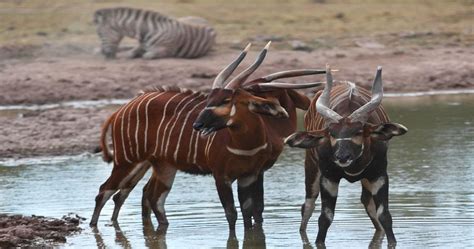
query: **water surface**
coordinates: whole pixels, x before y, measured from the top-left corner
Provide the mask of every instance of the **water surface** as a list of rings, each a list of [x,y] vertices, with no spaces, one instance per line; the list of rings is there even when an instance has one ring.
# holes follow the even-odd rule
[[[394,221],[393,225],[399,248],[459,248],[474,247],[474,110],[474,95],[454,95],[398,98],[388,98],[383,101],[393,121],[406,125],[409,129],[409,134],[392,139],[389,155],[390,207]],[[227,223],[211,176],[195,176],[179,173],[167,201],[166,206],[170,227],[165,234],[149,226],[143,226],[141,218],[141,190],[148,176],[133,191],[122,209],[119,219],[120,227],[111,226],[110,219],[113,207],[112,200],[105,206],[100,217],[98,231],[93,231],[84,223],[85,231],[70,238],[64,248],[146,248],[308,248],[315,247],[319,201],[309,225],[306,238],[299,233],[300,206],[304,199],[304,172],[303,167],[304,151],[287,148],[275,166],[265,174],[265,206],[263,231],[244,234],[240,212],[237,224],[237,241],[228,239]],[[99,186],[109,175],[112,168],[95,155],[82,155],[73,157],[40,158],[0,162],[0,213],[11,213],[32,214],[59,217],[71,212],[90,218]],[[334,222],[328,233],[325,245],[329,248],[367,248],[375,231],[360,202],[360,184],[341,181]]]

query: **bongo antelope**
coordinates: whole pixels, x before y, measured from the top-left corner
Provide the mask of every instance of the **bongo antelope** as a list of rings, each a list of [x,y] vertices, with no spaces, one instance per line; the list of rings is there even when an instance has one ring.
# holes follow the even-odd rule
[[[225,82],[243,59],[250,46],[245,49],[236,60],[226,67],[215,79],[212,90],[208,96],[201,93],[174,89],[159,89],[155,91],[147,91],[123,106],[108,119],[103,127],[101,143],[105,161],[115,161],[112,173],[108,180],[102,185],[96,198],[96,205],[90,225],[96,225],[101,210],[107,200],[114,194],[115,208],[111,220],[116,220],[121,206],[130,192],[152,165],[154,170],[151,178],[144,188],[143,207],[143,215],[147,216],[152,209],[161,225],[168,225],[164,209],[165,199],[170,190],[177,170],[195,174],[212,174],[231,229],[235,229],[236,214],[231,187],[233,181],[238,180],[240,200],[246,228],[252,226],[252,215],[257,223],[262,223],[263,201],[263,172],[272,166],[283,149],[283,138],[296,130],[296,108],[307,109],[310,102],[308,98],[292,89],[321,86],[320,82],[295,84],[271,82],[277,79],[315,74],[324,74],[324,70],[306,69],[280,72],[246,82],[248,78],[262,62],[268,49],[269,43],[258,57],[257,61],[227,84]],[[111,127],[113,154],[107,144],[107,132]]]
[[[385,231],[389,244],[397,244],[392,229],[392,219],[389,209],[388,197],[389,181],[387,173],[387,156],[388,142],[392,137],[405,134],[407,130],[403,125],[390,122],[388,117],[381,104],[383,93],[381,67],[379,67],[373,84],[371,97],[368,91],[349,82],[344,82],[333,87],[332,71],[326,67],[327,83],[323,92],[319,92],[312,101],[311,105],[305,116],[306,132],[297,132],[288,137],[284,142],[293,147],[306,148],[305,171],[306,199],[301,210],[302,214],[301,231],[305,231],[309,220],[315,207],[315,201],[321,192],[321,214],[319,218],[319,229],[316,241],[319,244],[324,244],[328,228],[333,220],[339,182],[343,178],[350,182],[361,181],[362,185],[362,193],[361,200],[377,231]]]

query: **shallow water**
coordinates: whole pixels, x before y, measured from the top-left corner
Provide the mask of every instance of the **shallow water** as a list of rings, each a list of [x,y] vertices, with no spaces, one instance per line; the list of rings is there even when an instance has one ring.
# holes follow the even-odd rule
[[[394,220],[393,225],[399,248],[465,248],[474,246],[474,95],[455,95],[396,98],[386,98],[384,103],[393,121],[406,125],[409,129],[409,134],[392,139],[389,155],[390,196],[390,208]],[[112,200],[105,206],[100,217],[98,231],[91,230],[85,222],[83,233],[69,238],[64,247],[81,248],[105,247],[110,248],[239,248],[312,248],[316,237],[318,211],[314,213],[309,225],[306,238],[299,233],[300,212],[299,208],[304,199],[304,173],[303,169],[304,151],[287,148],[275,166],[265,174],[265,206],[263,230],[244,234],[240,213],[236,231],[237,239],[228,241],[227,223],[216,192],[212,178],[208,176],[195,176],[179,173],[167,201],[166,206],[170,226],[165,235],[149,226],[143,226],[141,218],[141,189],[145,181],[141,182],[131,194],[122,209],[119,219],[120,228],[111,226],[110,219],[113,207]],[[99,186],[110,174],[111,166],[102,162],[99,156],[91,155],[72,157],[41,158],[0,162],[0,213],[11,213],[32,214],[59,217],[71,212],[90,218]],[[341,181],[334,222],[328,233],[325,245],[329,248],[368,248],[374,231],[360,201],[360,184]],[[382,247],[387,246],[384,240]]]

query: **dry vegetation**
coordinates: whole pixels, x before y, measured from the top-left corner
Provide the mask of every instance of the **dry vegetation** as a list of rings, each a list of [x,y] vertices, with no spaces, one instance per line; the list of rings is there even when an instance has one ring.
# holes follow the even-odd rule
[[[470,0],[358,0],[327,0],[322,3],[309,0],[266,0],[262,1],[242,0],[166,0],[157,1],[137,0],[88,0],[2,0],[0,4],[0,44],[7,45],[39,45],[56,43],[81,44],[96,44],[97,40],[91,19],[94,10],[105,7],[122,6],[151,9],[173,16],[181,16],[192,15],[205,17],[213,23],[218,31],[220,47],[235,43],[242,43],[260,36],[270,36],[275,39],[290,40],[295,39],[302,40],[316,48],[355,46],[354,41],[370,38],[387,46],[407,46],[466,45],[474,43],[473,32],[474,1]],[[280,43],[279,47],[284,47],[286,43]]]

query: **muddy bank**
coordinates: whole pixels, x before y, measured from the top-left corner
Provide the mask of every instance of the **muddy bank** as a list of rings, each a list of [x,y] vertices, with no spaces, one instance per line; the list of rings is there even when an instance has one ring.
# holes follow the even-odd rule
[[[85,219],[76,215],[63,216],[61,219],[47,218],[43,216],[34,216],[12,215],[0,214],[0,248],[17,248],[32,247],[37,248],[52,247],[55,245],[66,242],[66,236],[79,232],[82,230],[79,226],[80,222]]]
[[[163,85],[175,85],[196,90],[205,90],[209,88],[217,72],[237,55],[238,51],[229,49],[225,51],[214,52],[209,56],[194,60],[168,59],[149,61],[138,59],[134,60],[120,59],[107,61],[96,55],[81,54],[73,57],[50,57],[44,56],[26,59],[11,59],[0,61],[0,105],[57,103],[61,101],[106,99],[117,98],[124,99],[133,97],[142,89]],[[446,47],[432,49],[412,49],[400,50],[359,48],[335,49],[326,51],[320,50],[311,52],[271,50],[261,68],[255,73],[256,77],[282,70],[301,68],[323,68],[326,61],[339,70],[334,76],[339,80],[350,80],[367,87],[371,84],[376,65],[384,65],[384,92],[404,92],[455,89],[474,89],[474,62],[472,58],[474,54],[474,48],[458,47]],[[34,156],[71,155],[95,151],[99,143],[100,127],[107,116],[117,107],[76,109],[71,107],[58,107],[45,110],[25,110],[6,112],[0,112],[0,158],[22,158]],[[324,80],[324,76],[307,76],[298,81],[317,81]],[[243,64],[248,65],[253,60],[256,53],[254,50]]]
[[[30,59],[11,59],[0,61],[0,105],[54,103],[59,101],[76,100],[88,100],[118,98],[129,98],[135,95],[139,90],[153,86],[164,85],[175,85],[199,90],[208,88],[217,72],[239,53],[235,50],[227,49],[222,51],[215,51],[208,56],[202,58],[189,60],[181,59],[165,59],[149,61],[138,59],[132,60],[122,59],[106,61],[98,55],[79,54],[78,56],[54,57],[43,56]],[[299,68],[323,68],[327,62],[340,70],[335,76],[338,80],[349,80],[364,86],[370,85],[376,66],[381,64],[384,68],[384,87],[387,92],[399,92],[474,88],[474,62],[472,58],[474,54],[474,48],[462,47],[446,47],[429,49],[415,48],[395,49],[352,48],[323,50],[318,50],[311,52],[270,50],[266,60],[259,70],[255,73],[255,77],[278,71]],[[247,65],[252,62],[256,52],[252,52],[243,64]],[[302,80],[321,80],[323,76],[313,76]]]
[[[85,152],[94,152],[99,143],[100,129],[102,123],[113,111],[113,109],[85,109],[63,108],[56,108],[54,109],[35,111],[20,111],[7,115],[0,115],[0,122],[2,126],[0,133],[0,158],[22,158],[34,156],[53,155],[68,155],[79,154]]]

